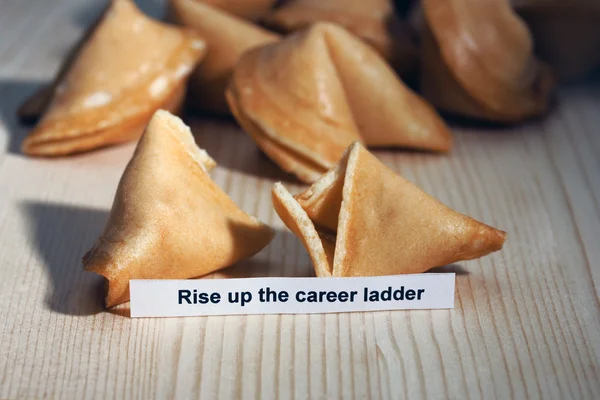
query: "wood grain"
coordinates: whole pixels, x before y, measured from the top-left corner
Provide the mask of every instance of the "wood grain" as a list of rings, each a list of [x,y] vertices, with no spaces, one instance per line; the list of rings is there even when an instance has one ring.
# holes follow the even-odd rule
[[[102,310],[99,277],[81,271],[80,259],[104,226],[120,174],[134,149],[132,144],[61,160],[28,160],[17,149],[27,129],[18,125],[13,115],[18,103],[42,81],[50,79],[62,56],[104,3],[79,0],[26,1],[0,0],[0,147],[0,266],[0,398],[465,398],[600,398],[600,135],[600,82],[560,90],[556,110],[545,120],[510,129],[455,126],[456,148],[450,156],[392,152],[376,153],[385,163],[452,207],[509,232],[506,249],[487,258],[444,268],[458,272],[455,310],[340,314],[152,319],[135,320]],[[256,257],[208,277],[245,276],[312,276],[310,259],[297,239],[283,225],[270,206],[270,189],[274,181],[290,179],[258,153],[251,140],[231,121],[188,118],[198,141],[221,164],[212,176],[243,209],[276,227],[275,241]],[[143,7],[158,10],[159,3],[149,1]]]

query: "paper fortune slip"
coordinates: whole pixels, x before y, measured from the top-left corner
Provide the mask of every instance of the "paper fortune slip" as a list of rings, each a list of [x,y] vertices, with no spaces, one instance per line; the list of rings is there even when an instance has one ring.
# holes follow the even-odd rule
[[[232,279],[168,280],[130,280],[131,317],[165,317],[264,314],[300,314],[422,309],[448,309],[454,307],[455,273],[435,274],[434,273],[390,276],[343,278],[254,278]]]

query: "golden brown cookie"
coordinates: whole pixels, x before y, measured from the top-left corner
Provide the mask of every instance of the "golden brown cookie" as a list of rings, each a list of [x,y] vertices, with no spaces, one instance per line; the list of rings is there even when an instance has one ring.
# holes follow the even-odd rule
[[[440,109],[459,115],[498,122],[513,123],[539,116],[547,112],[554,82],[549,68],[534,58],[532,37],[526,26],[513,10],[507,0],[424,0],[422,4],[424,9],[426,24],[422,39],[422,66],[421,87],[425,97]]]
[[[39,156],[58,156],[85,151],[138,138],[152,115],[159,107],[174,111],[178,109],[184,96],[186,79],[204,53],[205,45],[198,35],[189,30],[171,26],[155,21],[142,14],[130,0],[113,0],[111,5],[79,51],[55,89],[52,100],[40,122],[24,141],[22,147],[25,154]]]
[[[258,252],[270,242],[273,236],[272,229],[240,209],[211,179],[207,172],[216,165],[205,151],[198,148],[188,127],[178,118],[165,111],[157,111],[145,131],[120,181],[108,221],[103,233],[91,250],[83,257],[84,269],[100,274],[107,279],[106,307],[111,307],[129,300],[129,279],[184,279],[198,277],[231,265]]]
[[[302,240],[309,253],[318,276],[367,276],[420,273],[437,266],[441,266],[463,260],[475,259],[501,249],[506,237],[505,233],[459,213],[447,207],[386,167],[357,142],[347,150],[339,164],[302,193],[293,197],[280,182],[273,187],[273,205],[285,224]]]
[[[227,93],[227,99],[234,115],[240,124],[253,138],[261,149],[286,171],[294,174],[306,182],[311,182],[337,163],[346,147],[356,140],[363,140],[368,146],[400,147],[443,152],[449,150],[452,144],[451,134],[433,108],[401,82],[383,59],[367,45],[341,27],[330,23],[319,23],[306,30],[293,34],[278,42],[253,49],[245,54],[235,68]]]

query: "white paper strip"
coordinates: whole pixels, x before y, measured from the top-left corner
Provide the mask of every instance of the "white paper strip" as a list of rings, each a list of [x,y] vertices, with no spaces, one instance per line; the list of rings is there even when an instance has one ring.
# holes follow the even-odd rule
[[[454,307],[455,273],[423,274],[371,277],[343,278],[254,278],[232,279],[168,280],[130,280],[131,310],[131,317],[162,317],[261,314],[296,314],[415,309],[446,309]]]

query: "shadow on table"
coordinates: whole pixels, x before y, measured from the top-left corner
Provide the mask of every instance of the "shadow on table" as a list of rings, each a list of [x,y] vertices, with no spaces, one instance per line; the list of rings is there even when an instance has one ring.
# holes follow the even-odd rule
[[[451,264],[446,266],[436,267],[431,269],[426,272],[427,273],[454,273],[458,276],[465,275],[469,275],[470,273],[469,271],[464,269],[461,265],[457,264]]]
[[[292,232],[284,228],[275,230],[275,236],[269,245],[260,253],[256,256],[243,260],[228,268],[214,273],[214,278],[236,278],[259,277],[315,277],[315,272],[312,263],[299,238],[295,236]]]
[[[18,79],[12,80],[0,79],[0,125],[4,125],[8,137],[6,141],[7,145],[7,152],[15,154],[21,154],[20,148],[21,143],[31,128],[31,126],[19,122],[16,114],[18,109],[28,96],[47,83],[43,81],[29,80],[22,80]]]
[[[83,271],[81,260],[82,255],[90,248],[95,240],[100,234],[108,217],[107,211],[97,209],[52,203],[32,202],[24,202],[19,205],[29,220],[30,236],[37,251],[46,266],[51,282],[46,298],[46,304],[52,310],[63,314],[74,315],[92,315],[103,311],[103,292],[104,279],[95,274]]]

